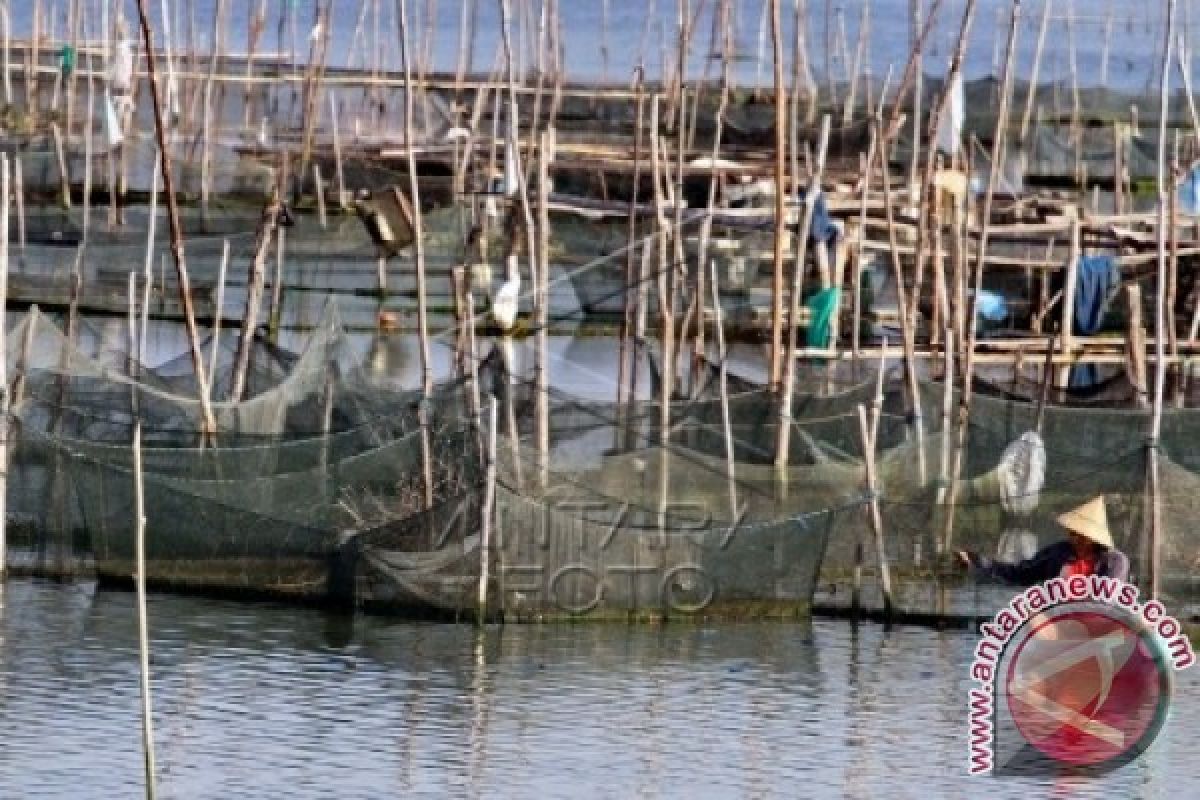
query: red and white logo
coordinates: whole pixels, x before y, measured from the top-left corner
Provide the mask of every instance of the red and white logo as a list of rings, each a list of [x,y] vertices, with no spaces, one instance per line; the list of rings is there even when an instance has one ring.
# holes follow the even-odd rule
[[[1090,605],[1085,608],[1064,605],[1034,620],[1012,641],[1012,657],[1003,676],[1002,689],[1011,718],[1022,739],[1051,760],[1075,767],[1094,767],[1138,755],[1152,742],[1164,720],[1170,689],[1170,672],[1155,641],[1138,625],[1135,618],[1117,608]]]
[[[1038,772],[1064,769],[1102,771],[1119,767],[1140,755],[1150,746],[1166,722],[1174,672],[1193,666],[1196,659],[1186,632],[1157,599],[1139,603],[1137,587],[1103,576],[1072,576],[1029,587],[1000,609],[991,621],[983,624],[971,666],[972,685],[968,690],[968,770],[969,774]]]

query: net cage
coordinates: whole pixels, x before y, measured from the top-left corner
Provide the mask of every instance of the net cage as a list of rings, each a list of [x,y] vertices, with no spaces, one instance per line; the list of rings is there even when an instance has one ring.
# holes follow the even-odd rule
[[[482,563],[490,565],[485,597],[490,613],[516,619],[723,615],[739,617],[807,613],[829,537],[863,518],[864,486],[856,408],[874,392],[873,381],[830,394],[796,394],[793,411],[795,431],[788,468],[781,472],[773,464],[779,401],[763,389],[749,389],[728,399],[740,423],[732,428],[735,460],[729,466],[720,403],[705,386],[697,399],[671,402],[667,442],[663,441],[660,404],[644,401],[633,405],[581,400],[556,391],[548,398],[550,443],[544,463],[532,441],[528,407],[512,413],[518,427],[509,429],[504,399],[498,399],[497,470],[493,539],[484,553],[477,528],[462,527],[463,509],[443,509],[438,519],[456,524],[423,534],[428,548],[419,553],[363,538],[363,559],[374,579],[411,602],[430,604],[444,613],[467,614],[476,611]],[[880,426],[879,441],[903,439],[902,420],[889,414]]]
[[[131,575],[133,463],[132,441],[135,423],[141,424],[143,469],[147,486],[147,515],[156,579],[185,579],[191,562],[213,562],[207,580],[273,587],[281,582],[263,570],[265,562],[287,564],[293,554],[329,548],[344,531],[372,524],[370,514],[399,517],[421,507],[413,499],[414,460],[431,453],[431,498],[446,492],[452,478],[478,461],[442,441],[465,423],[459,383],[439,385],[426,405],[420,392],[381,388],[370,383],[358,365],[331,302],[303,352],[290,355],[262,342],[255,346],[256,377],[247,382],[254,394],[241,402],[213,402],[218,431],[204,435],[199,400],[176,391],[197,384],[175,361],[128,371],[129,353],[82,353],[45,317],[33,311],[9,337],[10,372],[18,375],[9,479],[9,521],[30,534],[43,558],[64,559],[74,543],[85,542],[102,574]],[[227,382],[233,358],[217,358],[216,384]],[[263,563],[224,574],[214,565],[229,559],[229,570],[248,559]]]

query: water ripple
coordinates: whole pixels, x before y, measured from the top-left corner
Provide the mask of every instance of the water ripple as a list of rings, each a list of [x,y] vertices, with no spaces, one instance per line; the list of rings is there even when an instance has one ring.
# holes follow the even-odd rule
[[[1145,758],[1110,776],[1091,780],[966,782],[963,707],[972,637],[911,628],[891,631],[822,620],[812,624],[641,628],[590,626],[508,627],[479,633],[467,626],[402,623],[381,618],[334,618],[310,611],[154,595],[150,602],[159,792],[164,798],[555,797],[833,798],[1022,797],[1156,796],[1200,779],[1200,747],[1184,725],[1200,707],[1200,684],[1188,673],[1180,677],[1172,721]],[[127,797],[139,795],[142,778],[134,603],[128,595],[15,580],[0,589],[0,795],[28,797]]]

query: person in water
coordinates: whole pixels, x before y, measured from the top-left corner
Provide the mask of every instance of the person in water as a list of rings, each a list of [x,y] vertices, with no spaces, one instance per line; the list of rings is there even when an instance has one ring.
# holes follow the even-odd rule
[[[1058,523],[1067,531],[1067,538],[1044,548],[1028,559],[1014,564],[999,562],[972,552],[958,551],[957,558],[977,574],[1020,585],[1031,585],[1058,577],[1098,575],[1128,581],[1130,568],[1128,557],[1116,548],[1108,527],[1104,496],[1098,496],[1087,503],[1058,517]]]

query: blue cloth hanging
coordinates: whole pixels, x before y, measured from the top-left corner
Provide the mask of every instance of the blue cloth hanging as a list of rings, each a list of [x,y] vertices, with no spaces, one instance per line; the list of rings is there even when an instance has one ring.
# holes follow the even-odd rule
[[[1093,335],[1101,329],[1112,296],[1120,284],[1120,272],[1115,257],[1110,255],[1081,256],[1078,263],[1074,304],[1073,331],[1076,335]]]
[[[824,193],[819,190],[814,207],[812,220],[809,235],[810,241],[817,243],[824,243],[832,246],[837,240],[840,234],[839,228],[833,221],[829,213]]]
[[[1112,297],[1120,285],[1120,274],[1116,259],[1110,255],[1079,257],[1074,304],[1073,331],[1076,335],[1092,335],[1101,330]],[[1075,389],[1087,388],[1099,383],[1099,374],[1095,364],[1074,365],[1070,370],[1069,387]]]

